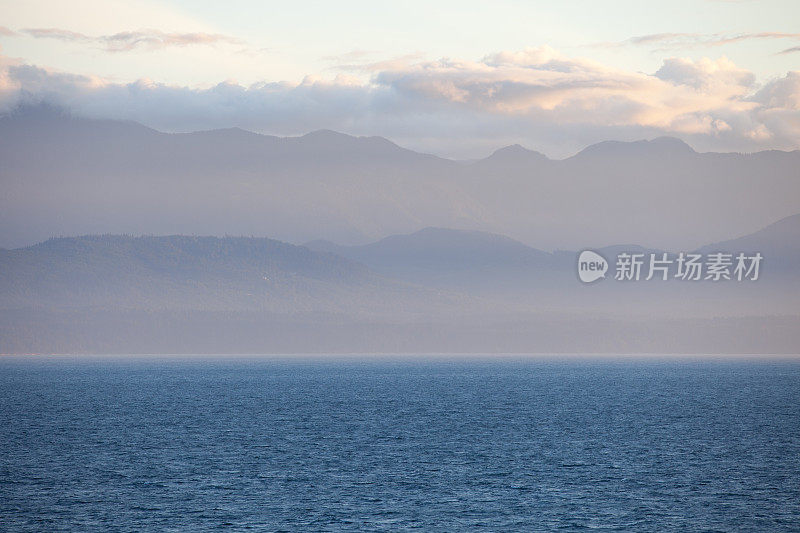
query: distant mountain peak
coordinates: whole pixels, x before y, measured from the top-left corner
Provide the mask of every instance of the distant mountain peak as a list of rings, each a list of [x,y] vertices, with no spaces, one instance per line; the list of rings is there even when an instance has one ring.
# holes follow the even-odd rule
[[[388,146],[396,148],[401,148],[393,142],[381,136],[356,136],[328,129],[315,130],[299,137],[299,139],[309,141],[348,143],[363,143]]]
[[[696,154],[695,150],[685,142],[675,137],[663,136],[648,140],[642,140],[629,142],[623,141],[605,141],[591,145],[580,152],[574,157],[581,157],[589,155],[611,156],[616,157],[621,156],[640,155],[665,155],[688,154]]]
[[[343,133],[328,129],[318,129],[305,134],[300,137],[302,139],[314,140],[321,139],[319,140],[336,139],[356,139],[356,137]]]
[[[79,114],[75,114],[69,109],[44,102],[42,103],[23,103],[6,113],[0,113],[0,127],[10,128],[23,139],[35,131],[37,135],[52,136],[71,139],[91,138],[94,143],[98,139],[105,139],[110,140],[119,135],[131,134],[148,136],[152,135],[167,136],[165,134],[132,120],[123,120],[107,118],[96,118]]]
[[[174,135],[194,136],[199,137],[203,136],[208,137],[226,138],[231,140],[254,139],[269,137],[259,133],[254,132],[238,127],[232,127],[228,128],[223,128],[185,133],[179,133]]]
[[[532,151],[527,149],[519,144],[513,144],[497,149],[492,155],[506,154],[517,153],[527,153]]]
[[[533,161],[547,161],[548,159],[545,155],[539,152],[528,149],[519,144],[514,144],[499,149],[494,152],[487,158],[483,161],[500,161],[512,163],[528,162]]]
[[[301,143],[315,145],[331,147],[337,148],[343,146],[357,146],[374,138],[360,137],[328,129],[321,129],[312,131],[301,136],[293,138]]]

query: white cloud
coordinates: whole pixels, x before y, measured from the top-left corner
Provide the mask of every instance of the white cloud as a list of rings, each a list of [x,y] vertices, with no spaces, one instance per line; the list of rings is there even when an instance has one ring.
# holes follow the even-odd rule
[[[599,46],[611,47],[632,45],[639,46],[655,46],[659,51],[708,47],[715,47],[747,41],[768,40],[800,40],[800,33],[772,32],[745,32],[735,34],[715,33],[711,34],[695,33],[660,33],[635,36],[620,42],[598,43]]]
[[[685,58],[670,58],[664,61],[663,66],[654,74],[658,78],[679,85],[687,85],[711,94],[734,96],[745,94],[752,89],[755,83],[755,76],[749,71],[739,68],[729,59],[723,57],[715,61],[707,58],[695,61]]]
[[[56,72],[34,66],[5,61],[0,76],[0,106],[7,110],[22,101],[43,100],[70,108],[78,114],[136,120],[163,130],[178,131],[236,126],[267,133],[298,134],[323,127],[358,134],[383,135],[414,148],[464,157],[481,155],[504,144],[518,142],[556,156],[564,156],[589,143],[611,139],[629,140],[666,134],[680,136],[699,149],[746,151],[767,148],[795,149],[800,145],[799,72],[791,72],[760,87],[752,74],[727,60],[668,58],[655,74],[624,71],[589,60],[567,56],[547,46],[489,55],[477,61],[450,59],[423,61],[411,56],[388,61],[348,65],[346,70],[359,70],[371,76],[369,83],[343,73],[332,80],[308,77],[301,84],[263,83],[247,86],[227,82],[201,89],[166,85],[146,80],[123,85],[95,77]]]
[[[788,73],[784,77],[772,81],[767,84],[754,95],[754,100],[761,103],[765,107],[771,109],[800,110],[800,71],[793,71]]]
[[[134,31],[125,31],[112,34],[92,37],[78,32],[57,28],[26,28],[20,32],[38,39],[53,39],[67,42],[93,44],[108,52],[121,52],[130,51],[138,48],[159,49],[175,46],[227,44],[243,44],[240,40],[222,34],[198,32],[183,33],[173,32],[165,32],[154,29],[149,29]]]

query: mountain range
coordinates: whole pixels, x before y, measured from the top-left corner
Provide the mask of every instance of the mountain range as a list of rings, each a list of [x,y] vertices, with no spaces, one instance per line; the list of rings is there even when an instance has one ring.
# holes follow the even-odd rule
[[[380,137],[355,137],[325,130],[287,139],[234,129],[174,134],[161,133],[137,123],[74,117],[57,109],[39,106],[19,109],[0,118],[0,310],[0,353],[41,352],[156,353],[397,352],[571,352],[796,353],[800,338],[800,152],[769,151],[752,154],[700,153],[674,138],[596,144],[567,159],[555,160],[518,145],[501,148],[483,160],[455,161],[408,150]],[[758,282],[617,282],[612,278],[583,286],[576,277],[577,251],[594,249],[612,262],[618,252],[761,252],[765,259]]]
[[[796,267],[800,251],[800,214],[748,235],[702,248],[698,251],[761,252],[765,258],[758,282],[657,282],[625,283],[608,280],[586,286],[576,280],[576,251],[544,252],[497,234],[430,227],[411,234],[391,236],[363,246],[345,246],[318,240],[299,246],[265,238],[110,235],[56,238],[28,247],[0,251],[0,352],[65,351],[137,352],[170,350],[178,352],[373,351],[647,351],[668,345],[677,351],[785,352],[799,340],[800,276]],[[642,247],[622,245],[596,250],[611,260],[618,251],[650,252]]]
[[[637,142],[603,142],[564,160],[554,160],[519,146],[503,147],[487,158],[469,162],[453,161],[404,149],[380,137],[354,137],[330,131],[316,131],[300,137],[281,138],[233,129],[168,135],[131,122],[77,118],[48,107],[31,107],[0,117],[0,181],[4,185],[0,201],[0,247],[26,246],[56,235],[119,233],[134,234],[243,235],[268,236],[297,244],[320,238],[346,244],[364,244],[395,234],[411,233],[430,226],[499,233],[539,249],[577,249],[633,242],[652,247],[687,249],[751,231],[800,211],[800,152],[769,151],[752,154],[697,153],[683,142],[669,137]]]

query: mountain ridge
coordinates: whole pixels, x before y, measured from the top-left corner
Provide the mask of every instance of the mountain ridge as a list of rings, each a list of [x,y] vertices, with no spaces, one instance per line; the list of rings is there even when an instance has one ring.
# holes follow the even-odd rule
[[[354,135],[327,128],[323,128],[292,136],[282,136],[257,132],[236,126],[178,132],[163,132],[133,120],[89,117],[73,114],[66,108],[62,108],[47,104],[23,105],[0,114],[0,120],[18,120],[23,119],[46,120],[61,120],[109,125],[113,124],[130,126],[167,136],[178,136],[231,133],[285,141],[328,139],[377,142],[395,147],[405,151],[449,161],[457,161],[433,154],[418,151],[403,147],[386,137],[374,135]],[[790,150],[766,149],[753,152],[698,152],[686,142],[674,136],[663,135],[647,139],[640,139],[631,141],[613,140],[600,141],[588,145],[569,156],[557,159],[553,159],[540,152],[517,143],[498,147],[490,155],[480,158],[472,158],[472,162],[486,161],[500,155],[512,154],[516,155],[523,154],[552,161],[565,161],[584,154],[622,149],[667,147],[697,154],[716,154],[751,155],[774,152],[779,153],[799,153],[800,149]]]
[[[323,252],[266,238],[242,237],[95,235],[52,238],[32,246],[0,252],[0,353],[215,353],[370,352],[377,353],[426,352],[568,352],[663,353],[665,347],[687,353],[787,353],[797,345],[800,285],[797,264],[779,278],[771,266],[777,257],[767,252],[761,281],[753,283],[663,282],[580,284],[575,275],[575,252],[541,252],[504,236],[476,231],[431,228],[377,242],[395,249],[386,265],[402,267],[399,277],[334,253]],[[799,250],[800,242],[791,238],[800,227],[800,215],[742,237],[784,242],[783,250]],[[510,255],[486,259],[486,254],[500,250]],[[441,243],[442,258],[428,252]]]
[[[215,310],[236,309],[268,310],[292,313],[321,309],[344,309],[360,300],[365,308],[377,308],[369,294],[374,291],[396,293],[407,289],[368,270],[365,266],[331,254],[319,254],[307,248],[267,238],[233,237],[88,235],[53,238],[29,247],[0,251],[0,297],[3,309],[41,306],[60,308],[205,309]]]
[[[6,194],[0,197],[0,246],[11,247],[38,242],[56,233],[207,234],[269,234],[284,241],[303,242],[318,238],[347,243],[361,243],[426,227],[467,227],[504,235],[539,248],[576,247],[586,242],[647,242],[660,248],[695,247],[762,224],[773,217],[800,212],[800,153],[762,152],[755,155],[697,153],[673,139],[604,145],[563,160],[553,160],[521,147],[501,148],[488,158],[467,164],[405,149],[381,137],[357,137],[324,130],[297,137],[275,137],[233,128],[203,132],[164,134],[135,123],[70,117],[45,111],[27,115],[20,113],[0,117],[0,181]],[[625,147],[613,157],[599,154],[610,147]]]

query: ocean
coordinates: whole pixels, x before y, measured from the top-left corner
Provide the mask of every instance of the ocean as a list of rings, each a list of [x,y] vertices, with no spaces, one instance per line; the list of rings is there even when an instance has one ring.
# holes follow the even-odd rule
[[[202,531],[206,530],[321,531],[582,531],[800,531],[800,361],[684,358],[336,357],[163,357],[8,357],[0,359],[0,531]]]

